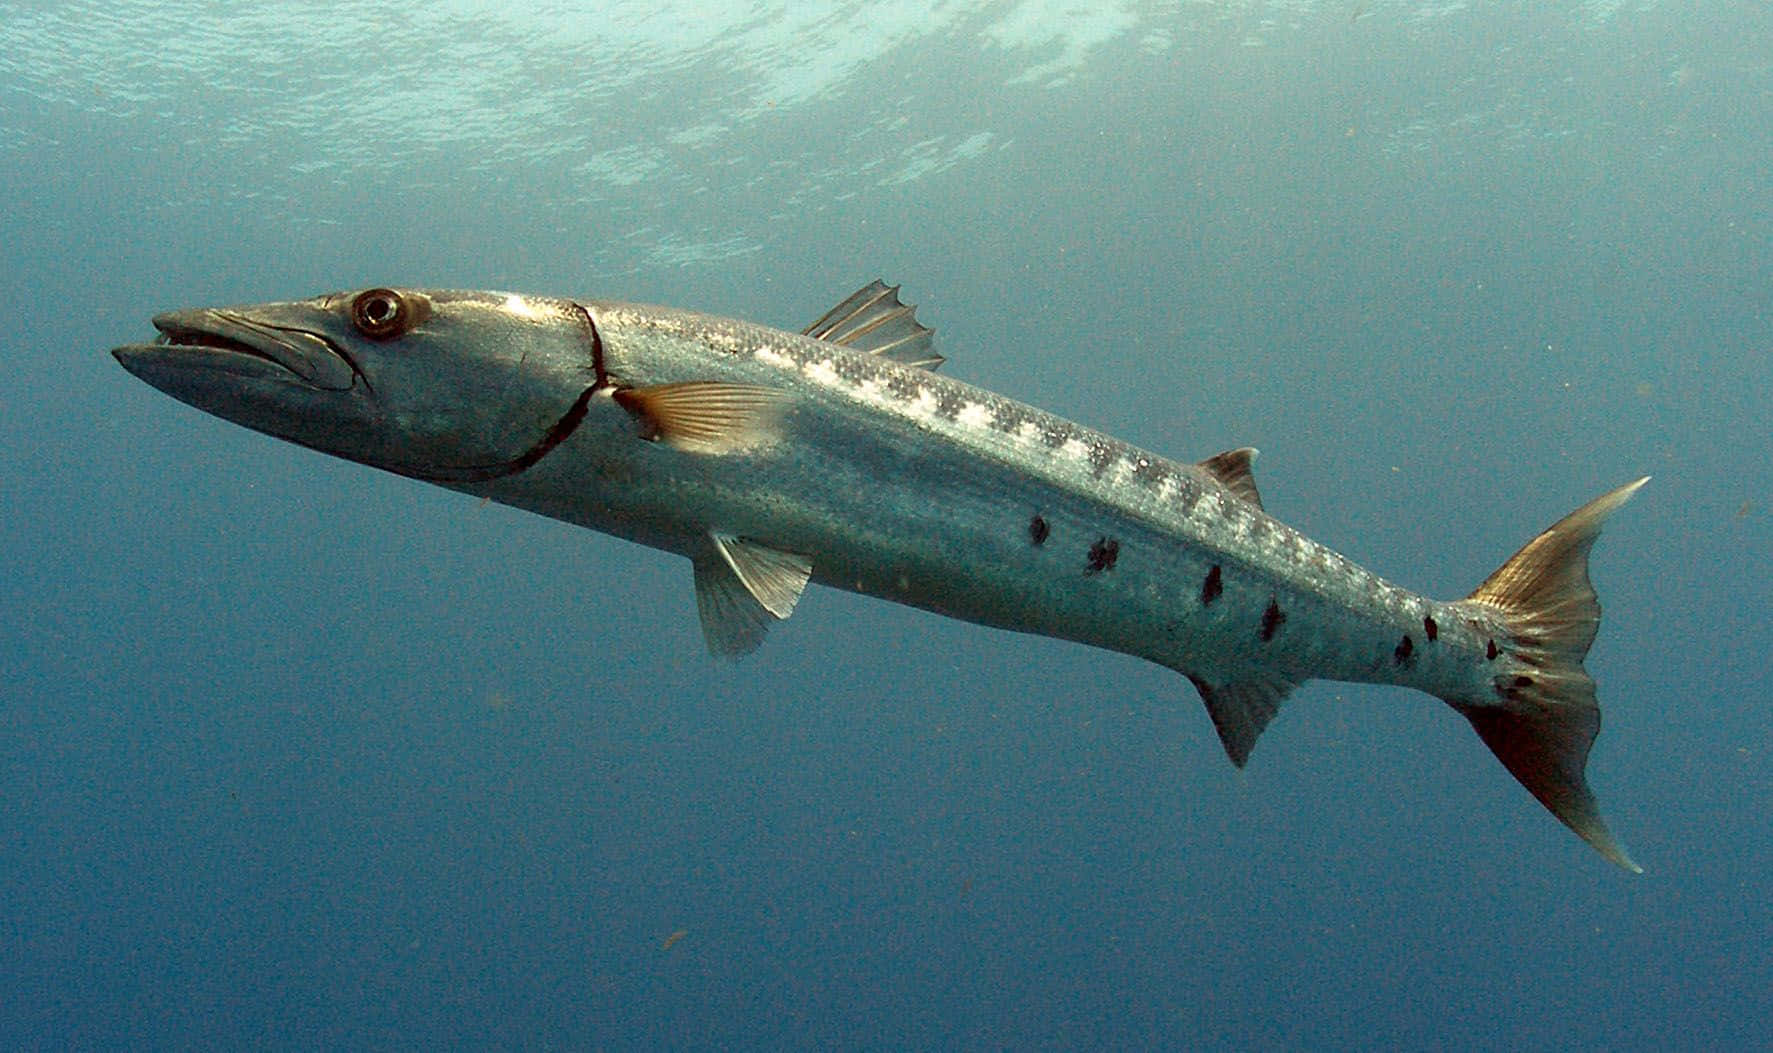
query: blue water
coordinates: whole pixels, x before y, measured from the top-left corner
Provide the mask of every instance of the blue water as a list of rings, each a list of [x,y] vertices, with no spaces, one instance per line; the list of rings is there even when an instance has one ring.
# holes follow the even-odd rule
[[[0,2],[0,377],[0,1043],[10,1048],[578,1046],[1718,1048],[1763,1043],[1769,1031],[1773,776],[1765,629],[1773,617],[1773,212],[1773,28],[1760,4],[1092,4],[770,4],[710,14],[708,5],[261,4]],[[1443,704],[1405,691],[1316,683],[1300,691],[1237,773],[1185,680],[1134,660],[815,590],[754,656],[734,666],[704,656],[686,566],[675,558],[285,445],[190,410],[126,375],[105,350],[149,335],[153,311],[391,283],[651,300],[798,327],[874,276],[903,284],[957,375],[1186,460],[1250,443],[1269,510],[1405,586],[1458,597],[1536,531],[1591,496],[1646,472],[1657,477],[1607,528],[1593,570],[1608,613],[1591,659],[1606,718],[1589,770],[1611,825],[1648,872],[1617,871],[1542,812]]]

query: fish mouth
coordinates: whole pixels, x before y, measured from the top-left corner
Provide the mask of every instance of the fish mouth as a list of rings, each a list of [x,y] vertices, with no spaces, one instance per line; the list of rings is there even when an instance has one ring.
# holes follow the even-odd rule
[[[225,373],[248,379],[283,380],[319,390],[350,390],[362,376],[355,364],[327,339],[308,330],[275,325],[227,309],[203,309],[157,314],[152,321],[159,334],[153,342],[119,347],[111,352],[125,368],[153,384],[156,377],[196,371]]]
[[[159,315],[152,321],[161,334],[152,342],[156,347],[201,348],[242,354],[263,360],[282,367],[284,363],[277,356],[247,340],[231,335],[237,331],[260,335],[244,321],[221,312],[210,312],[214,319],[213,327],[207,328],[190,324],[185,313]]]

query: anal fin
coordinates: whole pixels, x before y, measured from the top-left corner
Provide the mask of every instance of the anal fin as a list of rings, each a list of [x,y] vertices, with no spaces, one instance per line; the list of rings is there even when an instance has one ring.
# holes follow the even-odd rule
[[[1299,683],[1273,674],[1256,674],[1215,685],[1193,676],[1189,677],[1201,695],[1227,755],[1238,768],[1244,766],[1259,736],[1276,714],[1287,696]]]
[[[812,565],[807,558],[727,534],[711,531],[712,550],[693,561],[698,612],[707,645],[713,654],[736,658],[757,649],[772,623],[790,616],[811,575]]]

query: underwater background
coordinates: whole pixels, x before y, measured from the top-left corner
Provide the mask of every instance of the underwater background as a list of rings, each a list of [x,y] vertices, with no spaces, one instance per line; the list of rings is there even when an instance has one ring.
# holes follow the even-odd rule
[[[0,496],[0,1043],[10,1048],[585,1046],[1722,1048],[1764,1044],[1773,1026],[1773,764],[1767,639],[1773,611],[1773,23],[1760,3],[1501,2],[497,4],[465,0],[227,3],[0,3]],[[1647,873],[1611,867],[1534,803],[1446,705],[1407,691],[1314,682],[1295,694],[1242,773],[1230,767],[1188,682],[1140,661],[817,589],[741,664],[706,656],[681,559],[296,448],[193,411],[126,375],[106,350],[152,336],[152,313],[392,283],[664,302],[797,329],[875,276],[903,286],[949,360],[944,371],[1185,461],[1250,444],[1269,511],[1407,588],[1460,597],[1537,531],[1589,498],[1644,473],[1656,478],[1609,523],[1592,565],[1607,616],[1590,659],[1606,720],[1588,769],[1606,817]]]

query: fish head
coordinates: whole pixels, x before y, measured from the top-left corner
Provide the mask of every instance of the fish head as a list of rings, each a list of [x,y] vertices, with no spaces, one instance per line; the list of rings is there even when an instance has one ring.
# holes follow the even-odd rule
[[[380,287],[289,302],[170,312],[154,317],[158,340],[116,348],[112,353],[128,371],[171,396],[217,416],[277,437],[355,461],[439,483],[470,482],[516,472],[584,412],[585,396],[599,381],[594,330],[584,309],[570,301],[487,292],[434,291]]]

